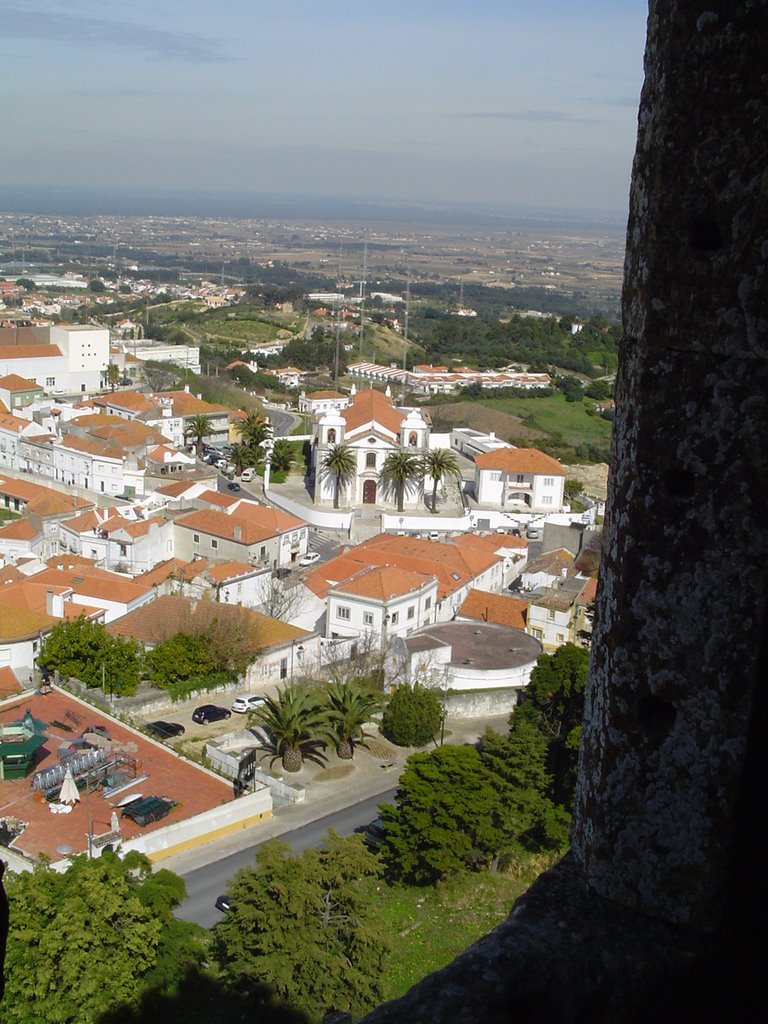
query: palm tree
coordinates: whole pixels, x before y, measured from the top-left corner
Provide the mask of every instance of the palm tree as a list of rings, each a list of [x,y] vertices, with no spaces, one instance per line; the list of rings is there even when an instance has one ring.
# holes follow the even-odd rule
[[[423,474],[421,458],[414,452],[402,448],[390,453],[385,460],[381,472],[381,477],[394,488],[397,496],[397,507],[399,512],[403,512],[404,497],[407,484],[411,481],[421,478]]]
[[[311,748],[313,743],[334,742],[335,738],[330,728],[328,708],[320,691],[306,686],[290,685],[280,691],[277,698],[265,697],[265,704],[253,711],[252,720],[266,729],[272,736],[276,755],[281,757],[284,770],[288,772],[296,772],[302,769],[304,757]],[[320,755],[309,753],[316,758]]]
[[[231,446],[229,461],[234,465],[236,474],[240,474],[246,465],[250,465],[251,455],[251,451],[244,444],[235,444]]]
[[[434,514],[436,510],[436,495],[438,483],[449,476],[460,477],[459,463],[455,455],[449,448],[437,448],[427,452],[423,458],[423,471],[433,480],[433,486],[431,510]]]
[[[272,429],[268,419],[257,413],[249,413],[238,423],[237,428],[239,434],[244,444],[250,447],[259,447],[272,433]]]
[[[333,474],[335,479],[333,508],[338,509],[342,484],[350,480],[353,476],[357,467],[357,462],[355,454],[350,445],[343,443],[338,443],[330,447],[323,460],[322,465]]]
[[[271,465],[273,471],[289,471],[294,460],[294,450],[289,440],[281,438],[275,441],[271,456]]]
[[[382,705],[382,697],[369,688],[364,681],[359,679],[352,679],[347,681],[332,683],[327,686],[328,708],[331,727],[335,736],[337,756],[341,759],[352,759],[356,742],[362,741],[365,737],[363,726]]]
[[[196,414],[185,422],[184,433],[185,439],[194,438],[195,442],[196,455],[199,457],[201,453],[203,440],[206,437],[210,436],[212,432],[210,420],[205,416],[201,414]]]

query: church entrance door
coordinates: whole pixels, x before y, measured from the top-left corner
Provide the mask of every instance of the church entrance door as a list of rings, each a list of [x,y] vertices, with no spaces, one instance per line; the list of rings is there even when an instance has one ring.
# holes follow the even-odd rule
[[[375,504],[376,500],[376,492],[377,486],[375,480],[365,480],[363,484],[363,490],[362,499],[364,504]]]

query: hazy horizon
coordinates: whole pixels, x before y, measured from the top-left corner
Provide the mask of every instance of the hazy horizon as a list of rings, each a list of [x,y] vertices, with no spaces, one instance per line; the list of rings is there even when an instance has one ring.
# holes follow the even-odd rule
[[[635,138],[647,9],[644,0],[586,0],[578,5],[554,0],[544,7],[530,0],[480,0],[471,8],[451,0],[394,0],[383,13],[345,0],[330,0],[320,7],[305,0],[223,0],[216,5],[200,0],[137,1],[116,12],[93,0],[0,0],[4,150],[0,179],[4,191],[91,189],[215,194],[222,200],[251,195],[363,202],[502,205],[517,208],[625,212]]]

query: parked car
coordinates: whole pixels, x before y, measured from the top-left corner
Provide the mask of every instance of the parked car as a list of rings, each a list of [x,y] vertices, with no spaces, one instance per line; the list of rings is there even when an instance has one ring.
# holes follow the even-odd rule
[[[316,552],[307,552],[299,561],[299,566],[309,566],[314,564],[319,561],[320,561],[321,557],[320,553]]]
[[[265,700],[261,695],[253,694],[237,696],[232,705],[232,711],[239,713],[246,713],[265,704]]]
[[[178,723],[157,720],[146,723],[145,728],[147,732],[160,739],[165,739],[185,734],[185,727]]]
[[[541,536],[539,528],[534,526],[528,526],[526,531],[526,535],[529,540],[539,540]]]
[[[128,377],[120,377],[117,382],[119,386],[129,386],[133,384],[132,378]]]
[[[199,724],[207,724],[229,718],[231,717],[231,710],[212,704],[206,704],[196,708],[192,714],[192,720]]]
[[[232,906],[230,898],[227,894],[221,894],[215,901],[215,907],[222,912],[226,912],[230,910]]]
[[[440,535],[438,531],[430,531],[428,534],[428,539],[431,541],[440,541]]]
[[[228,483],[228,489],[231,491],[240,491],[241,489],[240,484],[233,481]]]
[[[255,479],[256,475],[256,471],[252,468],[248,467],[248,468],[243,469],[241,476],[241,481],[245,483],[251,482]]]

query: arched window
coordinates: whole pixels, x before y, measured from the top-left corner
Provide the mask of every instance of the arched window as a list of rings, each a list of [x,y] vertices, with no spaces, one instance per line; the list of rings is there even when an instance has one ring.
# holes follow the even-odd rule
[[[416,431],[410,431],[408,439],[408,445],[412,447],[417,446],[418,438]]]
[[[327,434],[327,440],[329,444],[336,444],[336,432],[335,428],[329,428]]]

